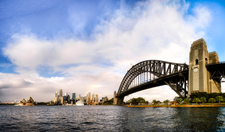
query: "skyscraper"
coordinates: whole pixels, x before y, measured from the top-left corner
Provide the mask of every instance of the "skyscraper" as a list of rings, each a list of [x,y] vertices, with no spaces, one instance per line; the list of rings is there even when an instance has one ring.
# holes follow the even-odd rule
[[[95,101],[96,102],[98,102],[98,94],[96,94]]]
[[[60,98],[62,95],[62,89],[60,89],[59,94]]]
[[[74,105],[76,102],[76,93],[72,93],[72,101]]]
[[[58,92],[56,90],[55,94],[54,103],[57,104],[58,104]]]
[[[89,104],[91,103],[91,100],[88,99],[91,98],[91,94],[92,93],[88,92],[86,94],[86,103]]]
[[[88,104],[91,105],[91,97],[88,97]]]
[[[96,102],[94,100],[94,92],[92,95],[92,103]]]
[[[55,97],[58,97],[58,92],[56,90],[55,95]]]
[[[91,93],[89,92],[88,91],[88,96],[91,97]]]
[[[81,94],[78,94],[78,99],[81,100]]]

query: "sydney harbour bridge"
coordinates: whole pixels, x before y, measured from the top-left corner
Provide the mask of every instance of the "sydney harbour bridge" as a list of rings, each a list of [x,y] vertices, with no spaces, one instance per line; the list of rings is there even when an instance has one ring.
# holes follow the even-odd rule
[[[125,75],[121,83],[117,93],[114,93],[114,104],[118,105],[122,105],[124,97],[130,94],[143,90],[153,88],[164,85],[168,85],[173,90],[180,96],[185,98],[193,92],[205,92],[209,93],[216,92],[221,92],[221,82],[222,78],[225,78],[225,63],[219,62],[218,56],[216,52],[208,53],[207,47],[204,39],[200,39],[192,43],[189,60],[189,65],[186,64],[169,62],[161,60],[148,60],[140,62],[130,68]]]

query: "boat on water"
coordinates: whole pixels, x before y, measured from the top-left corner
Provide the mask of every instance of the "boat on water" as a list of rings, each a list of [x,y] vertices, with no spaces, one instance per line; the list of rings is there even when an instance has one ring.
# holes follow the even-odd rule
[[[76,106],[84,106],[84,102],[80,101],[77,101],[76,104]]]

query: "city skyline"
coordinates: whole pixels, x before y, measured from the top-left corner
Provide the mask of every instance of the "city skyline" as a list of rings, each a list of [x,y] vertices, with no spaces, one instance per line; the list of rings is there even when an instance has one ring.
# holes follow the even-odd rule
[[[114,91],[118,91],[119,86],[124,76],[131,66],[143,60],[161,60],[179,63],[188,63],[190,47],[193,41],[202,38],[206,41],[209,52],[217,51],[220,61],[225,61],[224,45],[225,41],[223,37],[225,30],[225,3],[222,1],[205,1],[199,0],[195,1],[191,0],[184,1],[178,0],[164,0],[160,1],[144,0],[131,1],[127,0],[71,1],[64,1],[60,0],[52,1],[0,1],[0,37],[1,50],[0,55],[0,101],[5,102],[19,100],[23,97],[32,97],[37,101],[47,101],[51,100],[55,93],[51,91],[56,91],[60,94],[59,89],[63,89],[71,95],[75,91],[85,97],[87,91],[94,93],[98,93],[98,98],[107,96],[112,97]],[[162,101],[166,99],[172,100],[177,95],[168,85],[146,90],[127,96],[125,102],[131,98],[143,97],[147,100],[157,99]],[[222,82],[222,93],[225,89],[225,85]]]
[[[103,103],[100,99],[99,101],[98,94],[96,94],[92,93],[92,97],[90,92],[86,92],[86,95],[83,96],[80,94],[79,93],[77,97],[75,92],[71,94],[71,97],[66,91],[64,95],[61,93],[63,93],[63,89],[59,89],[59,95],[57,90],[55,93],[54,99],[49,101],[45,101],[45,102],[49,102],[50,105],[76,105],[76,102],[79,101],[83,102],[86,105],[98,105],[99,103]],[[105,98],[107,98],[107,100],[104,101],[107,101],[108,99],[106,95],[105,97],[102,97],[102,99]]]

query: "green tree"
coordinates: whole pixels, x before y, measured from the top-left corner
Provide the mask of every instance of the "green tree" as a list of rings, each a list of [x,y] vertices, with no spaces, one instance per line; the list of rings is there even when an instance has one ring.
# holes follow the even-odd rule
[[[220,105],[220,100],[221,101],[223,101],[223,97],[221,96],[216,96],[216,101],[218,101]]]
[[[156,103],[159,104],[162,102],[159,100],[157,100]]]
[[[200,99],[202,103],[203,103],[207,102],[205,97],[201,97]]]
[[[136,105],[138,104],[137,98],[132,98],[130,103]]]
[[[183,99],[184,98],[176,96],[173,100],[173,101],[177,101],[177,99],[180,99],[181,102]]]
[[[188,98],[185,98],[184,101],[184,103],[189,104],[190,103]]]
[[[196,105],[199,101],[200,102],[202,101],[198,98],[194,98],[192,102],[196,102]]]
[[[208,101],[208,102],[215,103],[217,101],[213,98],[210,98]]]
[[[155,106],[157,102],[158,101],[154,100],[152,102]]]
[[[104,101],[103,105],[113,105],[113,99],[109,99],[111,100]]]
[[[141,97],[138,97],[137,100],[138,103],[145,103],[145,99]]]
[[[145,101],[146,104],[149,104],[149,101]]]
[[[181,101],[181,100],[182,99],[178,98],[175,100],[179,105]]]
[[[136,98],[133,98],[128,101],[127,102],[127,103],[131,103],[137,105],[139,103],[145,103],[146,102],[144,98],[140,97]]]
[[[164,100],[163,102],[165,105],[166,103],[168,107],[169,100],[167,99],[168,100]]]

